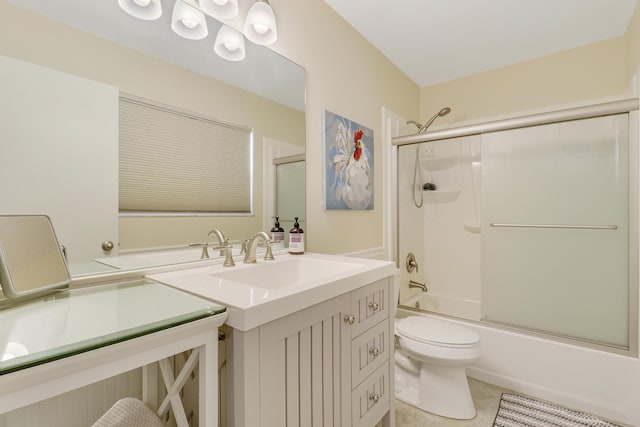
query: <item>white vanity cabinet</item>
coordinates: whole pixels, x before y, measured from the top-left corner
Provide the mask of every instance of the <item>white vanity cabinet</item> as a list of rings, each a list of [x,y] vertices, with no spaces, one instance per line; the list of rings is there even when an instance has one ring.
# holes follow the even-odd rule
[[[229,425],[253,427],[314,426],[373,427],[384,417],[383,425],[394,425],[391,407],[393,365],[390,359],[393,346],[393,276],[382,279],[247,331],[241,331],[227,326],[227,342],[228,386],[227,393]]]
[[[351,305],[349,313],[346,319],[346,323],[354,323],[350,325],[351,339],[351,385],[352,389],[351,398],[351,426],[356,427],[373,426],[391,407],[390,403],[393,392],[389,389],[392,385],[390,356],[394,341],[393,328],[393,320],[390,316],[393,300],[392,296],[393,284],[391,279],[383,279],[351,292],[350,297]]]

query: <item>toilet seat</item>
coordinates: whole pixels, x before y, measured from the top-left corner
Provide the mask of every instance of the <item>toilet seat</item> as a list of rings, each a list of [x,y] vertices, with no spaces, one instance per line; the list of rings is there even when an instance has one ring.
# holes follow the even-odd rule
[[[478,335],[473,331],[458,325],[436,319],[419,316],[412,316],[398,320],[395,327],[396,333],[406,338],[423,343],[444,347],[462,348],[471,347],[478,345],[480,339]]]

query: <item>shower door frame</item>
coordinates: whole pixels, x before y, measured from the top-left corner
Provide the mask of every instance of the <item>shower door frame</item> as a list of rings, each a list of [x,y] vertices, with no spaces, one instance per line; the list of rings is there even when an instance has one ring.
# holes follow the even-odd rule
[[[396,155],[400,146],[417,144],[432,141],[438,141],[466,136],[477,135],[493,132],[591,118],[623,113],[628,113],[629,139],[629,252],[628,315],[629,319],[628,332],[628,349],[602,344],[554,334],[479,320],[474,322],[492,325],[499,328],[544,337],[585,347],[637,357],[639,348],[639,319],[638,315],[639,303],[639,271],[640,195],[640,152],[639,143],[640,135],[639,102],[638,98],[628,98],[617,101],[598,103],[572,108],[555,110],[541,113],[450,128],[419,134],[400,136],[391,138],[392,145],[396,147],[394,151]],[[396,212],[396,230],[399,222],[399,212]],[[396,259],[400,260],[400,254],[396,253]],[[414,308],[401,306],[406,309],[415,310]]]

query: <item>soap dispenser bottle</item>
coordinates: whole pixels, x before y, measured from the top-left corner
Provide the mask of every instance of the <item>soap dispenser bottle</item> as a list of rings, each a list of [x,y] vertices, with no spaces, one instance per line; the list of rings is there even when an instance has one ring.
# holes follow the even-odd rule
[[[275,216],[275,222],[274,226],[271,230],[272,247],[284,248],[284,229],[280,225],[279,221],[279,217]]]
[[[298,221],[298,217],[295,217],[294,227],[290,230],[289,235],[290,236],[289,249],[288,250],[290,254],[295,255],[299,255],[304,253],[304,231],[300,227]]]

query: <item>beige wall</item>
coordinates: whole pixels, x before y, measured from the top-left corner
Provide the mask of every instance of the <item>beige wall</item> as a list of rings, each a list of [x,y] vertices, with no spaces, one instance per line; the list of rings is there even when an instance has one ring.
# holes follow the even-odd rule
[[[623,94],[628,84],[625,66],[625,38],[621,37],[484,72],[421,89],[420,120],[425,120],[444,106],[450,106],[453,112],[434,123],[434,128],[450,123],[472,120],[576,102],[597,98]]]
[[[420,95],[420,120],[425,120],[444,106],[450,106],[453,112],[434,123],[434,128],[466,121],[478,121],[484,118],[506,115],[557,105],[577,103],[594,99],[625,95],[634,76],[640,66],[640,7],[638,5],[624,36],[561,52],[439,84],[422,88]]]
[[[0,54],[117,86],[121,91],[227,121],[253,127],[256,147],[254,155],[254,216],[248,217],[147,218],[121,218],[120,223],[120,249],[174,245],[207,240],[207,232],[215,227],[222,229],[229,238],[236,239],[246,237],[262,228],[262,153],[259,143],[266,137],[294,144],[303,143],[305,138],[305,113],[269,101],[233,87],[87,34],[56,23],[0,1]],[[212,101],[223,99],[224,103]]]
[[[382,246],[382,163],[380,154],[382,150],[382,105],[407,118],[417,115],[419,94],[418,86],[407,77],[321,0],[270,0],[278,20],[279,37],[274,49],[306,68],[307,72],[307,248],[312,251],[330,253],[344,253]],[[324,108],[357,122],[374,130],[376,158],[374,184],[374,211],[323,211],[323,183],[322,112]]]
[[[625,36],[626,60],[626,78],[630,81],[640,66],[640,3],[636,8],[635,12],[631,20]]]
[[[307,72],[306,144],[307,148],[307,250],[330,253],[343,253],[378,247],[382,244],[382,128],[382,105],[406,117],[417,116],[419,101],[418,87],[366,41],[321,0],[271,0],[278,21],[279,37],[273,49],[304,67]],[[222,89],[210,85],[201,77],[161,63],[91,37],[79,37],[75,31],[61,31],[62,42],[34,35],[34,39],[23,40],[24,28],[44,30],[41,26],[55,25],[29,16],[25,13],[0,1],[0,53],[116,85],[126,92],[210,114],[231,121],[235,116],[231,110],[219,110],[210,104],[211,95]],[[331,110],[374,130],[375,146],[374,209],[370,211],[323,211],[322,109]],[[193,228],[178,220],[155,219],[145,222],[124,219],[121,223],[122,247],[135,246],[128,236],[142,232],[158,237],[150,245],[170,244],[178,239],[201,240],[202,234],[214,224],[212,220],[202,220]],[[251,121],[265,126],[264,131],[256,136],[256,141],[261,140],[262,135],[292,143],[297,139],[284,131],[286,127],[256,113],[250,116]],[[177,92],[164,92],[170,88],[166,83],[178,78],[183,84]],[[134,64],[139,71],[133,76],[114,64]],[[232,225],[216,217],[215,225],[227,231]],[[254,202],[257,213],[261,215],[262,197],[260,193]],[[250,103],[239,103],[234,105],[239,111],[251,110]],[[242,17],[252,2],[240,2]],[[54,52],[63,45],[68,52],[64,57]],[[236,27],[242,26],[242,18],[227,22]],[[245,237],[229,231],[230,238]],[[255,164],[260,165],[261,159],[256,152]],[[297,128],[288,130],[295,133],[301,130]]]
[[[404,117],[424,120],[445,105],[453,107],[453,113],[436,121],[434,128],[448,123],[469,120],[623,93],[640,62],[640,18],[637,10],[626,36],[433,86],[420,89],[345,22],[322,0],[270,0],[278,20],[279,38],[272,48],[307,69],[307,104],[306,127],[307,161],[307,249],[316,252],[339,253],[369,249],[382,245],[382,149],[381,106],[386,107]],[[210,103],[211,96],[225,90],[215,86],[202,77],[148,58],[138,58],[134,53],[91,38],[78,39],[76,32],[64,32],[62,41],[37,36],[37,42],[9,35],[17,31],[24,37],[24,28],[39,28],[45,23],[36,21],[26,26],[20,21],[24,14],[0,1],[0,53],[53,67],[117,85],[127,92],[210,114],[231,121],[239,111],[252,111],[251,103],[237,103],[223,110]],[[375,178],[375,208],[371,211],[324,211],[323,206],[323,179],[322,112],[325,108],[374,129],[376,161]],[[150,232],[160,229],[172,239],[198,237],[212,225],[211,220],[203,220],[195,227],[183,227],[178,221],[154,220]],[[256,142],[263,135],[293,143],[298,138],[282,132],[303,132],[269,120],[255,110],[250,120],[260,123],[261,134],[256,134]],[[122,220],[121,225],[124,245],[128,245],[126,236],[141,228],[136,220]],[[239,28],[251,2],[241,2],[241,17],[227,23]],[[168,92],[166,82],[178,78],[185,83],[178,91]],[[140,73],[133,76],[114,64],[135,64]],[[262,194],[257,194],[255,206],[258,215],[262,205]],[[65,45],[69,54],[61,57],[54,50]],[[222,228],[234,226],[221,219],[214,223]],[[256,165],[260,164],[260,154],[256,153]]]
[[[342,253],[375,248],[382,245],[382,147],[382,106],[406,117],[413,117],[417,115],[419,100],[419,87],[389,61],[338,15],[322,0],[270,0],[278,21],[278,40],[272,48],[307,69],[307,187],[307,226],[306,234],[307,250],[328,253]],[[324,109],[337,113],[374,130],[375,143],[374,209],[370,211],[324,211],[323,206],[323,178],[322,113]],[[225,23],[241,30],[244,16],[253,2],[240,2],[240,17]]]

